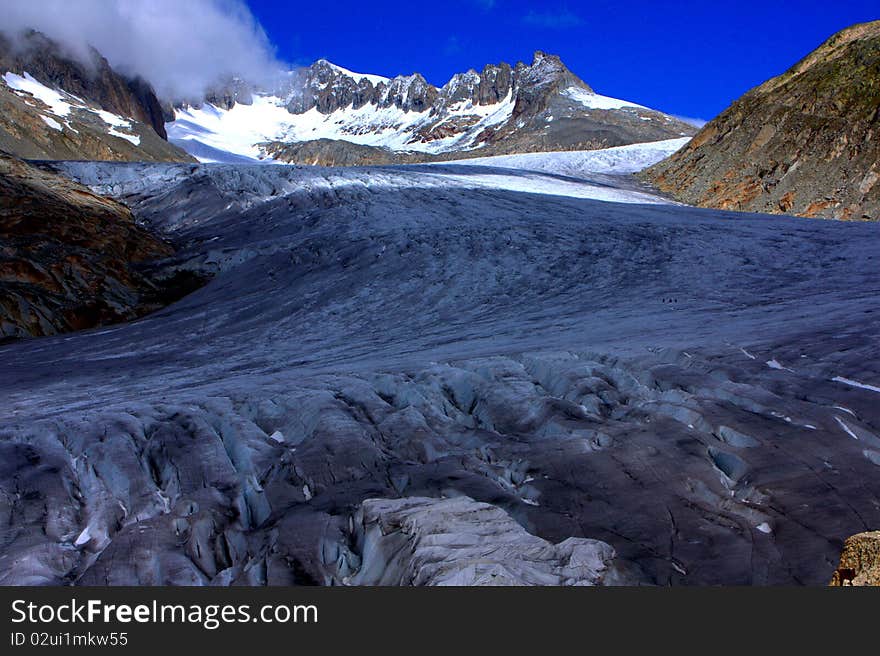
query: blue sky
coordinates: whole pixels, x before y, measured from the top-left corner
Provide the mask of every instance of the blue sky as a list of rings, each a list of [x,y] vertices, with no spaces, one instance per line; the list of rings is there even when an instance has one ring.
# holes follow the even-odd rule
[[[280,59],[302,65],[322,57],[356,71],[391,76],[419,71],[433,84],[443,85],[453,73],[501,61],[530,61],[534,49],[559,54],[570,69],[598,91],[686,117],[711,118],[748,89],[788,68],[831,34],[851,24],[880,18],[880,1],[845,0],[815,1],[734,0],[730,2],[634,1],[619,0],[526,2],[515,0],[386,1],[340,0],[329,2],[290,2],[275,0],[248,0],[249,5],[277,48]]]

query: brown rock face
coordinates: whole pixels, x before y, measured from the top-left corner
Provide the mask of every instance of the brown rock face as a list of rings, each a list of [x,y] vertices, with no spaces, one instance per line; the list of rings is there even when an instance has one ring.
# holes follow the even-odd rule
[[[172,248],[137,225],[128,209],[115,201],[94,194],[86,188],[60,176],[37,169],[18,159],[0,154],[0,339],[44,335],[85,328],[137,317],[161,305],[162,288],[136,269],[135,263],[172,255]]]
[[[402,161],[399,155],[387,149],[356,144],[339,140],[321,139],[298,143],[286,144],[275,142],[266,145],[266,153],[279,161],[292,162],[314,166],[356,166],[383,165],[409,163],[409,159]]]
[[[750,91],[710,123],[682,150],[645,172],[644,176],[664,191],[685,202],[706,207],[840,219],[880,219],[880,31],[880,21],[855,26],[838,33],[787,72]]]
[[[838,567],[835,571],[829,584],[831,586],[880,586],[880,531],[861,533],[850,537],[845,542]]]

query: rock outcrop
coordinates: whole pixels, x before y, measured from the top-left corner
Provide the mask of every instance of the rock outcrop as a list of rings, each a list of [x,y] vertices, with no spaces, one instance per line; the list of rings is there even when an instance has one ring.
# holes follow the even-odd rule
[[[163,288],[137,268],[137,262],[170,256],[172,248],[137,225],[130,211],[118,202],[96,195],[84,187],[62,177],[36,168],[20,160],[0,154],[0,339],[45,335],[96,326],[137,317],[162,305]]]
[[[613,571],[614,549],[604,542],[582,538],[569,538],[556,545],[528,533],[500,508],[465,497],[438,499],[416,497],[399,499],[365,500],[355,518],[361,554],[360,568],[348,581],[356,585],[449,585],[454,586],[601,585],[606,574]]]
[[[846,540],[838,567],[833,574],[829,586],[880,586],[880,531],[857,533]]]
[[[647,171],[645,176],[660,189],[687,203],[714,208],[842,219],[880,219],[880,20],[844,29],[782,75],[772,79],[749,92],[701,130],[684,149]]]
[[[357,144],[342,140],[320,139],[287,144],[277,142],[267,143],[265,152],[271,158],[284,162],[320,166],[356,166],[413,163],[421,160],[413,155],[391,151],[390,149]]]

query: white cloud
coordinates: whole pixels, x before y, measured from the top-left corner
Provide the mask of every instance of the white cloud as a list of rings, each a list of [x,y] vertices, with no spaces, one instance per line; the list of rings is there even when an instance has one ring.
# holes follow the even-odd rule
[[[82,59],[87,59],[88,46],[93,45],[118,71],[131,75],[140,75],[152,83],[161,97],[170,98],[200,97],[213,83],[233,75],[258,83],[269,82],[280,67],[265,33],[242,0],[4,0],[0,29],[11,36],[28,29],[35,29],[60,42]]]
[[[694,126],[700,128],[704,127],[708,122],[706,119],[690,117],[678,115],[673,115],[673,117],[684,122]]]

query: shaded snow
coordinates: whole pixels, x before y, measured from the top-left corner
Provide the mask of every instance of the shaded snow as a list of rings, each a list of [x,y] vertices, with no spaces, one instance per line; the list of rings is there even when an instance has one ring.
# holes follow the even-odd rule
[[[854,439],[859,440],[858,435],[840,418],[835,416],[834,418],[839,425],[848,435]]]

